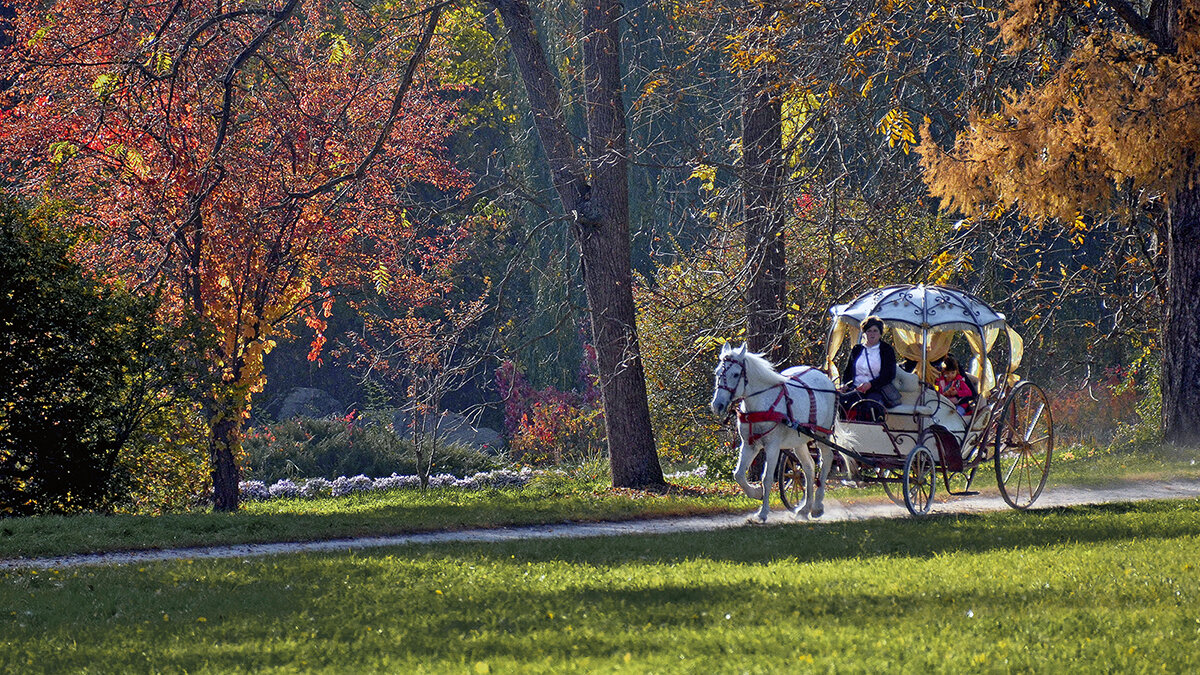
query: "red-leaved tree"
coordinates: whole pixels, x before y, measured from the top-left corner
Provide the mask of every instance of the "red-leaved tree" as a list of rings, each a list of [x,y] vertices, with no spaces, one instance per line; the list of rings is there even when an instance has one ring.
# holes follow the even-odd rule
[[[434,37],[440,11],[400,2],[359,4],[303,0],[207,0],[134,3],[123,0],[14,0],[13,40],[4,53],[0,76],[10,82],[0,122],[0,161],[7,190],[65,211],[82,235],[76,253],[93,271],[131,287],[165,291],[164,321],[191,314],[209,323],[221,340],[207,361],[228,385],[207,401],[215,508],[229,511],[238,508],[237,452],[252,393],[263,387],[262,359],[289,325],[302,318],[316,333],[313,358],[320,352],[325,317],[338,290],[388,276],[390,292],[402,298],[436,254],[445,234],[406,217],[411,185],[426,184],[447,192],[465,189],[467,183],[442,152],[453,125],[453,104],[430,64],[439,47]]]

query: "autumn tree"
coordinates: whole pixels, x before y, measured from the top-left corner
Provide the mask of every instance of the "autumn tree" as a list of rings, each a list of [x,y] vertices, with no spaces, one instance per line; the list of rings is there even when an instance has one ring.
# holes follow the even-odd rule
[[[583,278],[598,361],[613,484],[622,488],[661,484],[663,479],[650,422],[642,358],[636,329],[632,285],[629,212],[627,132],[621,65],[621,4],[615,0],[599,0],[582,5],[583,87],[585,92],[586,132],[580,148],[566,121],[559,82],[543,48],[528,0],[490,0],[502,19],[533,113],[534,123],[563,212],[562,221],[571,228],[579,248]]]
[[[830,300],[839,301],[869,287],[898,280],[936,279],[954,266],[939,262],[936,242],[950,225],[936,214],[911,151],[921,118],[956,119],[981,92],[993,89],[1005,66],[986,39],[986,11],[953,3],[837,2],[830,3],[782,2],[743,3],[701,0],[680,5],[684,26],[698,52],[721,53],[724,68],[757,85],[745,88],[741,106],[742,141],[723,148],[712,142],[695,158],[697,178],[713,223],[724,229],[737,223],[748,261],[734,278],[746,292],[748,336],[788,329],[808,335],[808,317],[822,318]],[[786,237],[800,239],[800,258],[784,255]],[[711,138],[732,120],[713,113]],[[729,246],[731,236],[713,236],[709,246]],[[732,109],[732,104],[713,99],[711,110]],[[743,185],[739,194],[722,187],[733,180]],[[764,328],[771,317],[775,328]]]
[[[254,393],[263,386],[262,358],[301,317],[315,332],[314,359],[323,341],[324,319],[339,288],[364,286],[383,271],[398,280],[421,275],[423,256],[431,255],[430,228],[408,219],[409,187],[420,183],[455,192],[466,185],[440,149],[452,129],[453,109],[434,73],[419,66],[434,43],[440,7],[416,12],[402,3],[362,6],[305,0],[281,0],[276,4],[212,2],[145,4],[91,0],[14,1],[13,42],[4,53],[1,76],[11,81],[0,131],[6,189],[27,199],[53,200],[69,210],[80,241],[74,254],[96,273],[142,293],[154,289],[164,298],[163,319],[170,322],[191,314],[209,325],[221,339],[207,366],[227,384],[226,394],[205,400],[216,509],[238,508],[238,455],[242,424]]]
[[[945,151],[926,133],[921,149],[932,192],[946,200],[946,206],[971,214],[1012,207],[1032,223],[1054,223],[1088,236],[1095,223],[1109,223],[1121,200],[1166,207],[1159,238],[1152,235],[1147,244],[1154,260],[1154,238],[1160,240],[1166,263],[1163,276],[1162,367],[1163,427],[1167,441],[1193,444],[1200,441],[1200,366],[1196,345],[1200,337],[1200,91],[1200,5],[1190,0],[1157,0],[1137,6],[1118,0],[1082,4],[1053,1],[1013,0],[1005,3],[997,29],[1010,54],[1028,67],[1025,85],[1010,91],[998,109],[973,111],[950,151]]]
[[[785,88],[771,61],[744,66],[742,74],[742,151],[741,184],[745,255],[748,277],[746,294],[747,340],[751,350],[764,353],[775,363],[785,363],[789,357],[789,327],[787,308],[786,260],[783,234],[785,218],[784,182],[786,177],[782,113]],[[751,19],[745,32],[747,36],[755,36],[770,29],[771,8],[764,4],[751,9]]]

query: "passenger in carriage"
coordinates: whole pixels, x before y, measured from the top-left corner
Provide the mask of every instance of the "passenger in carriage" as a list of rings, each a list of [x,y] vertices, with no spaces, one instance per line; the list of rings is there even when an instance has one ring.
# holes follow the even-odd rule
[[[880,411],[899,404],[899,394],[892,383],[896,373],[896,355],[892,346],[882,340],[883,324],[879,317],[867,317],[862,325],[863,343],[854,346],[842,371],[843,384],[839,389],[839,398],[842,409],[850,412],[852,417],[868,416],[876,422]],[[875,402],[854,406],[865,400]]]
[[[958,363],[952,355],[946,355],[942,360],[943,367],[939,376],[935,382],[935,387],[939,393],[943,395],[955,405],[958,413],[965,416],[973,411],[975,393],[959,369]]]

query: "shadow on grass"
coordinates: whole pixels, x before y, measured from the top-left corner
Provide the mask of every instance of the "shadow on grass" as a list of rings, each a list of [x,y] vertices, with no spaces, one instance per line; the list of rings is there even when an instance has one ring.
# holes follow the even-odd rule
[[[549,541],[460,546],[480,556],[514,557],[532,562],[562,560],[595,564],[616,564],[634,562],[669,563],[698,559],[747,563],[769,563],[785,559],[803,563],[886,556],[926,558],[956,552],[979,553],[1023,547],[1046,547],[1066,544],[1200,535],[1200,499],[1060,507],[1028,512],[1012,511],[983,514],[938,515],[916,519],[907,518],[825,523],[804,523],[692,533],[614,537],[577,542]],[[1111,518],[1127,514],[1129,518]]]
[[[419,493],[371,495],[352,495],[334,500],[298,500],[273,504],[253,504],[236,514],[204,513],[170,514],[160,516],[104,515],[48,516],[0,520],[0,559],[88,553],[254,543],[294,542],[565,522],[570,520],[605,521],[729,512],[734,498],[680,498],[676,496],[660,496],[636,500],[616,494],[514,490],[472,492],[451,489]]]
[[[358,552],[146,565],[145,571],[114,568],[83,569],[62,578],[22,573],[0,597],[19,619],[0,616],[0,624],[31,656],[62,670],[84,669],[97,662],[137,669],[239,672],[274,667],[385,670],[400,663],[456,672],[475,660],[497,659],[542,666],[619,658],[626,653],[649,657],[684,655],[727,665],[731,659],[831,652],[866,671],[876,669],[869,659],[940,659],[937,651],[873,648],[875,641],[887,638],[890,647],[925,633],[952,643],[992,646],[998,634],[1015,643],[1078,644],[1080,634],[1117,644],[1139,620],[1138,612],[1155,611],[1155,633],[1194,634],[1194,613],[1196,572],[1178,572],[1200,533],[1200,500],[1074,507],[1042,511],[758,528],[687,534],[389,548]],[[1006,654],[1008,670],[1044,670],[1066,650]],[[1187,595],[1178,598],[1164,578],[1176,574]],[[1157,549],[1173,562],[1170,571],[1155,568]],[[951,563],[922,562],[955,553],[970,554]],[[964,560],[988,566],[981,571],[957,567]],[[1136,553],[1112,544],[1147,543]],[[1001,563],[973,555],[1000,552]],[[1181,652],[1170,652],[1164,661],[1178,665]],[[1125,564],[1137,565],[1138,575],[1126,576]]]

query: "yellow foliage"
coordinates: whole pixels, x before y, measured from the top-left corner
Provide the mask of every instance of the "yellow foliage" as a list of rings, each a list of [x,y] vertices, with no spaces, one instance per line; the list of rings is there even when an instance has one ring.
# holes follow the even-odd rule
[[[894,108],[884,115],[876,127],[877,133],[888,136],[889,147],[896,147],[898,143],[905,154],[909,153],[911,146],[916,144],[912,123],[909,118],[908,113],[898,108]]]
[[[702,188],[707,192],[711,192],[715,191],[715,187],[716,167],[714,166],[701,163],[694,168],[689,178],[695,178],[700,179]]]
[[[1196,3],[1188,2],[1180,13],[1179,47],[1172,54],[1130,32],[1122,22],[1096,23],[1079,32],[1064,58],[1053,61],[1059,53],[1038,53],[1046,69],[1044,78],[1022,91],[1008,91],[1000,112],[988,115],[975,110],[949,152],[933,143],[926,123],[918,149],[931,191],[952,209],[969,213],[999,205],[1017,205],[1028,218],[1054,218],[1066,225],[1078,243],[1087,229],[1082,217],[1109,207],[1118,186],[1129,186],[1144,199],[1170,197],[1195,175],[1200,147],[1200,115],[1195,114],[1195,101],[1200,100],[1200,25]],[[1037,0],[1010,0],[997,27],[1011,54],[1039,48],[1033,37],[1065,11],[1066,3]]]

